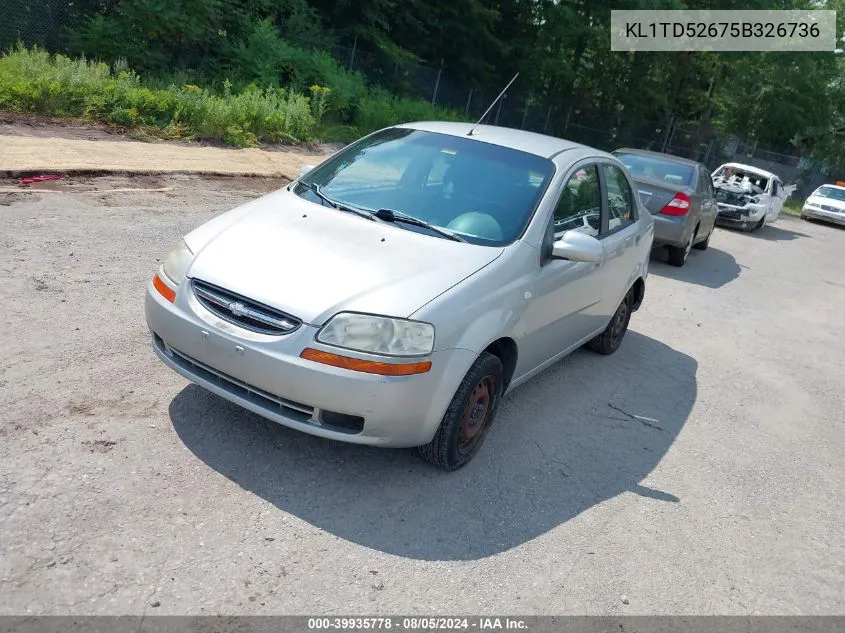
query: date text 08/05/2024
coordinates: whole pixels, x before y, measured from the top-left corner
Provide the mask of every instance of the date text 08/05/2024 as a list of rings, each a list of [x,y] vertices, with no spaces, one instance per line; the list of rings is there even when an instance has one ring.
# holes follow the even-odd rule
[[[528,628],[525,621],[517,618],[483,617],[474,618],[458,617],[453,618],[447,617],[353,617],[326,618],[308,618],[308,630],[345,630],[378,629],[419,630],[524,630]]]

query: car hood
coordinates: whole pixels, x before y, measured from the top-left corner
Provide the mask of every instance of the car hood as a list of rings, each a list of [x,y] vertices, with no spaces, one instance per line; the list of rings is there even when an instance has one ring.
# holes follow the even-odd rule
[[[184,238],[196,255],[188,275],[289,313],[310,324],[320,325],[339,311],[347,310],[406,317],[436,297],[496,259],[504,249],[467,244],[418,233],[391,224],[373,221],[304,200],[285,189],[278,191],[214,219]]]
[[[845,201],[836,200],[836,199],[818,196],[812,196],[805,202],[819,207],[827,207],[837,212],[845,212]]]

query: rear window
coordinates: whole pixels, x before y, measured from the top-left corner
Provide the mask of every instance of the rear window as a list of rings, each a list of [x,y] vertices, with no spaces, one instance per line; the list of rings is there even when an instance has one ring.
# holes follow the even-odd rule
[[[646,178],[651,180],[673,184],[690,186],[695,181],[695,168],[690,165],[671,161],[671,160],[642,155],[621,153],[616,155],[635,178]]]

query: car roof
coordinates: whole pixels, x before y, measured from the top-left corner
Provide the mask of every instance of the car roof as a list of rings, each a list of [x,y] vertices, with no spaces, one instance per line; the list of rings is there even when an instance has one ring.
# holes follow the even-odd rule
[[[845,187],[844,187],[840,185],[833,184],[829,184],[825,183],[825,184],[819,186],[818,188],[822,187],[822,186],[845,190]]]
[[[672,162],[694,166],[704,166],[703,164],[697,161],[666,153],[624,147],[613,151],[615,152],[623,152],[631,154],[655,157],[656,158],[667,159]]]
[[[611,157],[605,152],[580,144],[555,137],[512,128],[486,125],[478,125],[470,138],[483,142],[510,148],[546,158],[552,158],[561,152],[574,149],[589,150],[593,155]],[[468,132],[472,129],[474,124],[470,123],[429,121],[399,124],[397,128],[407,128],[455,136],[467,137]]]
[[[740,163],[730,162],[731,163],[726,163],[720,166],[720,168],[727,167],[737,168],[744,171],[748,171],[770,179],[772,178],[780,180],[780,177],[773,173],[753,166]]]

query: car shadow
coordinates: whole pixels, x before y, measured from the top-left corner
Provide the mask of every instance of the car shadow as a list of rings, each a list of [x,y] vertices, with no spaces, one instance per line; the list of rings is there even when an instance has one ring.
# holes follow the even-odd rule
[[[755,237],[768,241],[791,241],[796,239],[810,237],[810,236],[799,231],[795,231],[784,227],[783,222],[779,222],[777,226],[768,224],[753,233]]]
[[[470,560],[490,556],[534,539],[601,502],[626,492],[641,495],[643,504],[680,502],[672,493],[640,484],[670,449],[688,417],[696,397],[696,360],[653,339],[630,330],[619,351],[611,358],[580,350],[506,396],[491,431],[475,460],[459,471],[447,474],[419,460],[413,450],[370,448],[326,440],[277,425],[191,384],[172,400],[169,410],[174,429],[187,448],[211,468],[273,505],[341,538],[389,554],[423,560]]]
[[[761,239],[769,241],[791,241],[799,238],[811,236],[804,233],[782,227],[785,219],[782,215],[778,226],[767,224],[760,228],[749,232],[739,228],[726,226],[719,226],[720,230],[724,230],[736,233],[742,233],[750,235],[757,239]],[[792,222],[796,220],[786,220],[786,222]]]
[[[650,260],[649,273],[680,281],[717,289],[738,278],[741,272],[741,267],[730,253],[718,249],[711,246],[706,251],[692,250],[684,266],[676,267],[668,264],[668,253],[666,249],[658,246],[652,249]]]
[[[845,231],[845,225],[813,218],[805,218],[803,221],[818,225],[824,226],[828,226],[833,227],[839,230]]]

